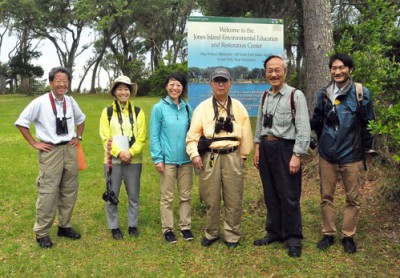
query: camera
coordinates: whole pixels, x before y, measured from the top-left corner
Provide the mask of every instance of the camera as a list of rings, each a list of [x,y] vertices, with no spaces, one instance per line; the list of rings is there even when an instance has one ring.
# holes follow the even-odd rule
[[[316,149],[318,145],[318,141],[314,138],[311,138],[310,141],[310,146],[309,144],[310,149],[314,150],[315,149]]]
[[[218,117],[220,118],[216,121],[215,128],[215,133],[218,133],[222,131],[220,130],[225,130],[226,132],[231,133],[233,130],[233,124],[231,119],[232,118],[228,116],[224,121],[224,118],[222,117]]]
[[[264,129],[265,127],[272,128],[273,120],[273,115],[271,114],[265,114],[264,116],[263,127],[264,125]]]
[[[338,117],[336,112],[334,108],[334,107],[326,113],[326,117],[327,121],[333,124],[337,124],[338,122]]]
[[[114,191],[110,190],[108,190],[102,194],[104,195],[102,196],[103,200],[107,202],[107,201],[116,206],[118,205],[119,201],[117,197],[115,195]]]
[[[63,119],[56,118],[56,133],[57,135],[61,135],[68,134],[68,129],[66,117],[61,118]]]

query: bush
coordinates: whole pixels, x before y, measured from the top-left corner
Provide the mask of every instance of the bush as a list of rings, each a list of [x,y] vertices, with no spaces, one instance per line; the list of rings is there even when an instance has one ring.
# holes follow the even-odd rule
[[[164,65],[160,65],[150,77],[149,80],[150,84],[150,88],[149,95],[154,96],[164,96],[165,94],[165,87],[164,83],[167,76],[175,72],[180,72],[187,76],[187,62],[179,64]]]

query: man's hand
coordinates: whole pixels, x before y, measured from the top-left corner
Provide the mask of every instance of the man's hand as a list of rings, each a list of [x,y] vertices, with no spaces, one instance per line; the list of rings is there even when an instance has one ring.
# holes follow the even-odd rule
[[[289,171],[292,176],[300,171],[300,157],[293,155],[289,163]]]
[[[78,137],[75,137],[71,139],[68,144],[74,146],[76,146],[80,141]]]
[[[199,156],[195,156],[194,158],[193,156],[192,162],[195,168],[200,170],[204,170],[204,168],[201,157]]]
[[[43,142],[36,142],[32,143],[32,146],[36,149],[40,151],[43,151],[47,153],[48,152],[52,151],[54,148],[55,147],[51,144],[50,144]]]
[[[258,170],[259,166],[259,144],[256,144],[255,146],[255,150],[253,158],[253,164]]]

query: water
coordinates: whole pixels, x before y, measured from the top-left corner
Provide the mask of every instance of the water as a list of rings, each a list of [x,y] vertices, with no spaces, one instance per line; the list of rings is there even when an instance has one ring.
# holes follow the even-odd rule
[[[241,101],[246,108],[248,112],[250,117],[256,117],[260,100],[262,94],[265,90],[269,89],[270,85],[263,83],[251,84],[253,83],[237,84],[233,83],[231,89],[229,93],[230,96]],[[188,94],[189,102],[192,108],[195,109],[199,103],[213,95],[211,87],[208,83],[193,83],[189,85],[188,90]]]

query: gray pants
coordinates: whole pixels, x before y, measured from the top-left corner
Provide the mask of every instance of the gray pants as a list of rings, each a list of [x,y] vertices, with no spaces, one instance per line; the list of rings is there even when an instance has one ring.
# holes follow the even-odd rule
[[[128,227],[138,227],[139,204],[140,184],[140,177],[142,169],[142,164],[129,164],[123,165],[113,164],[112,167],[111,179],[112,189],[118,198],[119,196],[122,181],[124,181],[125,186],[128,197]],[[106,212],[108,227],[110,229],[114,229],[119,228],[118,211],[118,206],[113,205],[107,201],[106,208]],[[107,165],[104,165],[104,170],[106,175],[107,169]]]

